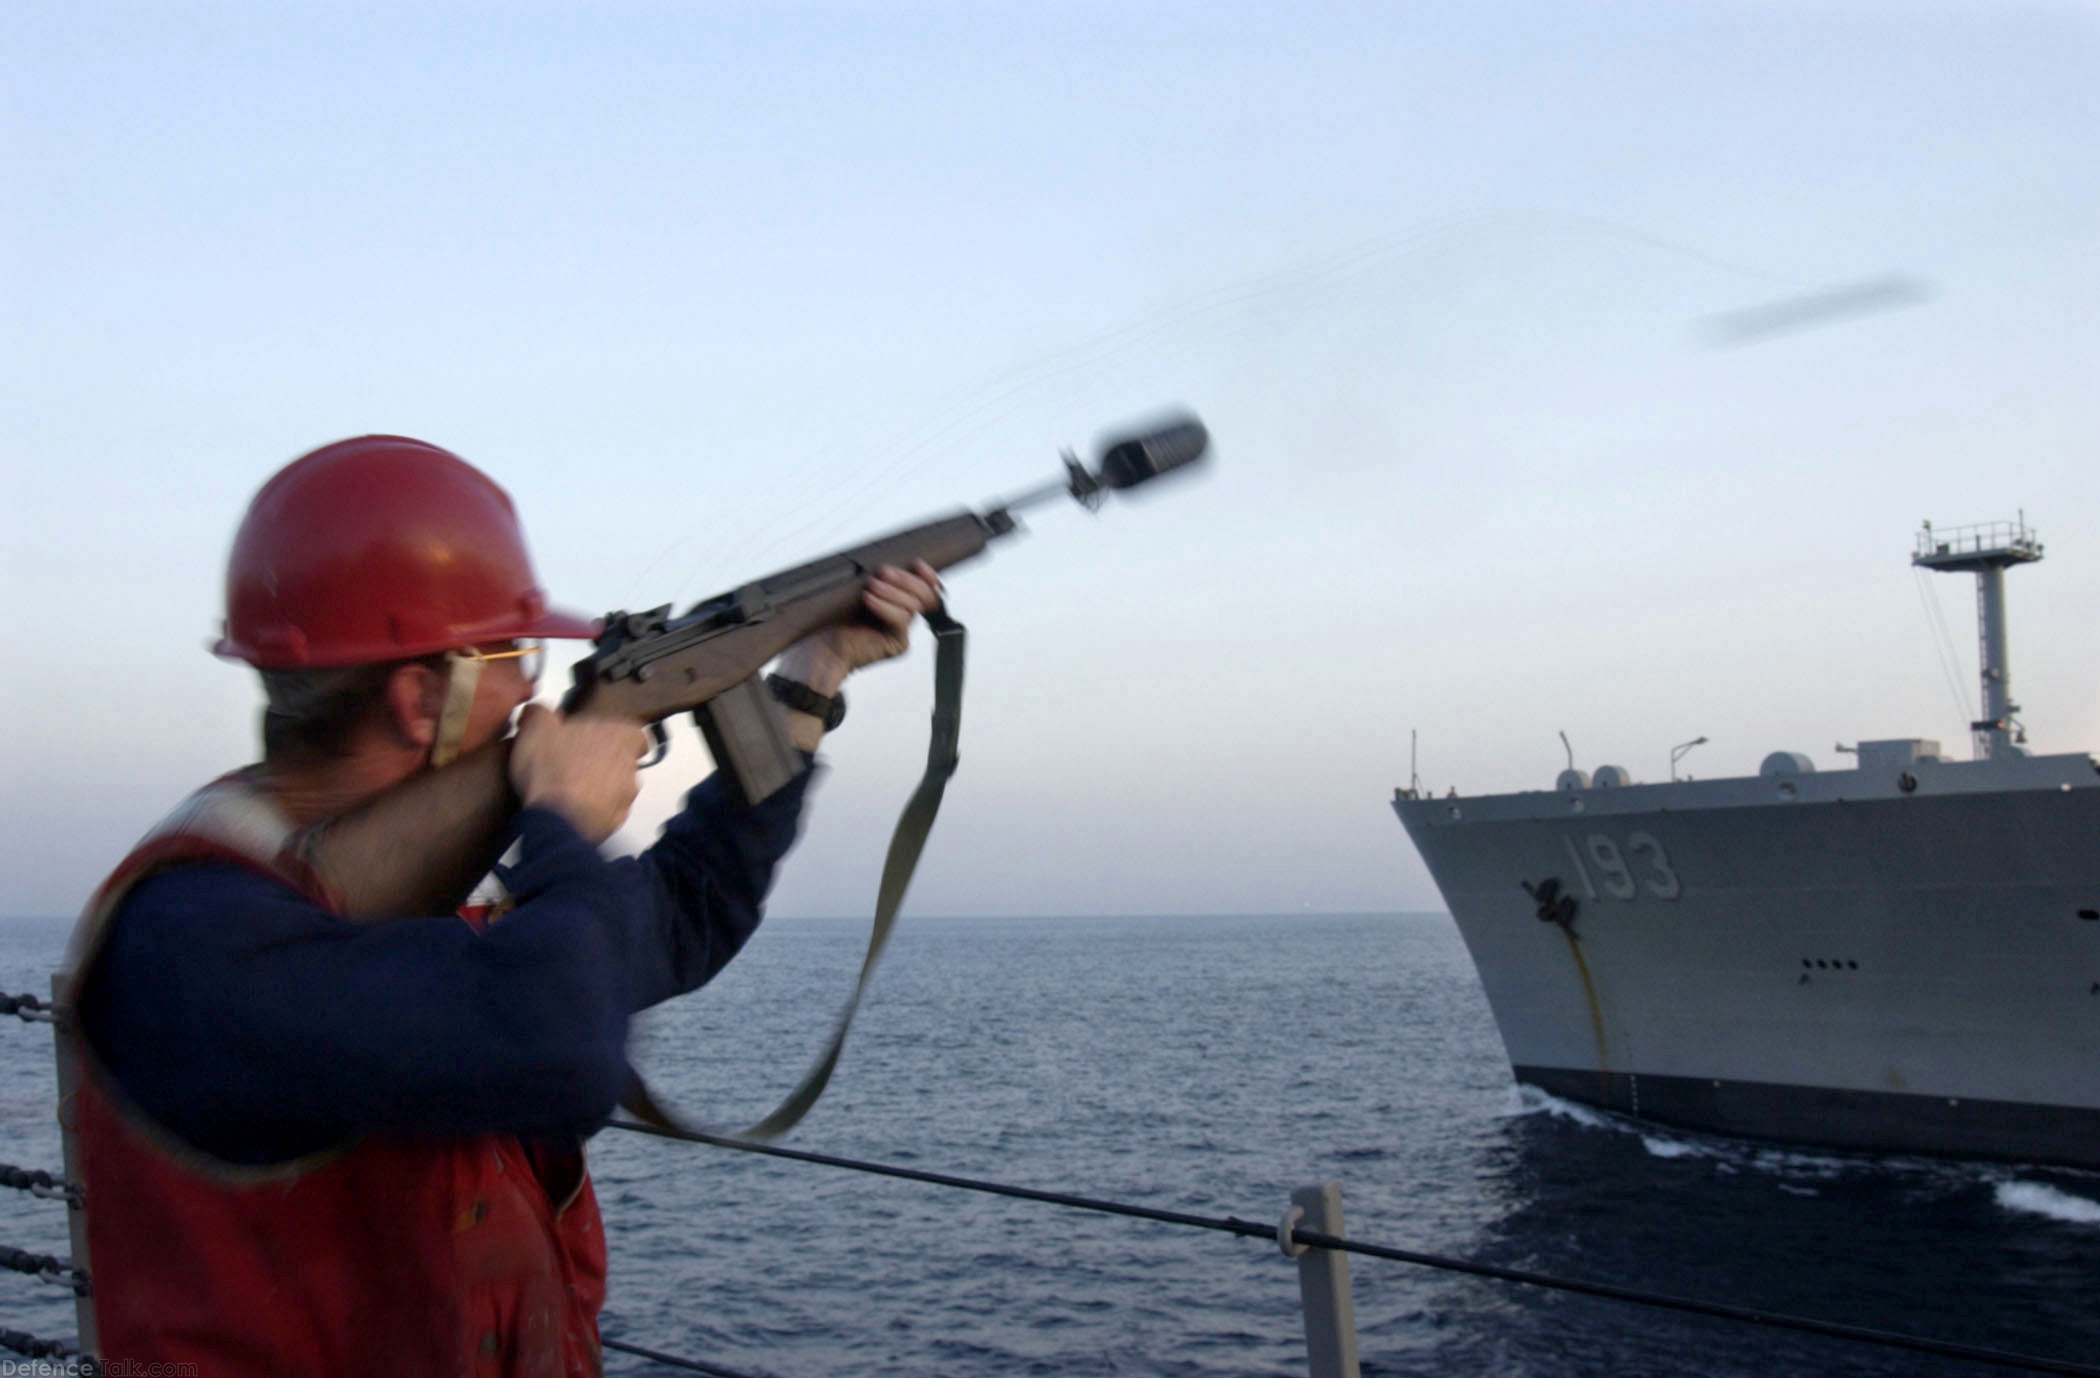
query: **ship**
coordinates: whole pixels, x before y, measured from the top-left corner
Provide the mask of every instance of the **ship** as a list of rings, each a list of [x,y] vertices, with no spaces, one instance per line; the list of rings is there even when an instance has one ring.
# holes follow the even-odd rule
[[[2100,768],[2089,754],[2029,754],[2011,697],[2004,574],[2044,555],[2023,514],[2019,521],[1922,530],[1911,560],[1921,569],[1976,575],[1983,715],[1971,724],[1972,759],[1950,759],[1927,739],[1859,740],[1844,769],[1819,770],[1800,752],[1772,751],[1753,777],[1676,780],[1653,783],[1638,783],[1620,766],[1563,770],[1553,789],[1462,798],[1398,788],[1392,805],[1445,900],[1473,960],[1517,1081],[1563,1098],[1665,1125],[1787,1144],[2100,1169]]]

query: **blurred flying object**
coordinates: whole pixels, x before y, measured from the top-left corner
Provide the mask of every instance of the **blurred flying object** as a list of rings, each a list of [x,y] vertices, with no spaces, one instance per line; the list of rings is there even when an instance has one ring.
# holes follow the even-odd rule
[[[1919,305],[1931,299],[1931,287],[1919,279],[1892,274],[1710,317],[1702,328],[1710,343],[1723,347],[1759,342],[1772,336],[1819,327],[1858,315]]]

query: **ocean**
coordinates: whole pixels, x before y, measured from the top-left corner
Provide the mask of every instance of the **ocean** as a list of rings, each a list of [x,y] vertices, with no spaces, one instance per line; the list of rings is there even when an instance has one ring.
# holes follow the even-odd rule
[[[2081,1362],[2100,1362],[2100,1174],[1788,1150],[1641,1126],[1516,1089],[1456,927],[1444,915],[1388,915],[904,920],[874,983],[831,1091],[787,1143],[799,1148],[1199,1214],[1278,1220],[1294,1187],[1338,1180],[1353,1239]],[[606,1336],[769,1378],[1072,1375],[1303,1375],[1306,1363],[1294,1265],[1269,1243],[607,1131],[591,1147],[613,1258]],[[1350,1262],[1365,1375],[1713,1375],[1976,1375],[2006,1371],[1357,1258]],[[814,1057],[857,968],[866,927],[844,920],[774,920],[717,983],[640,1021],[634,1055],[661,1095],[716,1124],[754,1121]],[[6,1019],[0,1036],[0,1162],[57,1169],[48,1028]],[[0,989],[45,994],[64,923],[0,923]],[[0,1327],[71,1339],[71,1298],[58,1288],[12,1273],[0,1282]],[[64,1208],[11,1191],[0,1200],[0,1244],[65,1255]],[[609,1374],[662,1376],[676,1370],[609,1352]]]

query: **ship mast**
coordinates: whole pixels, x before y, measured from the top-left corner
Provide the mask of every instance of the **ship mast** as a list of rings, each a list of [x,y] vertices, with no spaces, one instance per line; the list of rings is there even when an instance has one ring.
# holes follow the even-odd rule
[[[2013,716],[2020,710],[2010,697],[2009,661],[2003,574],[2008,567],[2042,559],[2043,547],[2021,513],[2019,520],[1937,529],[1927,520],[1918,538],[1912,564],[1940,572],[1974,571],[1977,590],[1982,717],[1970,725],[1976,760],[2021,755]]]

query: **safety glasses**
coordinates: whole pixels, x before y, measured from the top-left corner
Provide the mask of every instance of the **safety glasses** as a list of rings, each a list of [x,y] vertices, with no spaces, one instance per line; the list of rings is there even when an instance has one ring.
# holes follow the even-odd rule
[[[455,652],[458,657],[483,663],[508,660],[517,660],[519,672],[529,683],[536,683],[544,667],[545,662],[544,641],[539,638],[526,638],[513,641],[504,649],[471,648]]]

